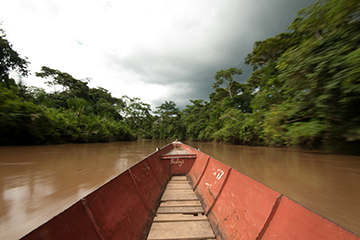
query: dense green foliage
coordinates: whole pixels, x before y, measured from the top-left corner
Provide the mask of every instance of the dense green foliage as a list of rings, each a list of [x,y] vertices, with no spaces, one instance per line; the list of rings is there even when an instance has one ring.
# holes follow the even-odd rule
[[[28,88],[21,83],[15,84],[14,80],[4,83],[0,83],[0,144],[4,145],[21,144],[77,143],[92,142],[103,142],[125,140],[129,140],[134,138],[127,124],[123,122],[118,110],[123,103],[121,99],[114,98],[108,91],[102,88],[96,88],[92,89],[87,86],[88,81],[84,81],[75,79],[69,74],[45,67],[43,67],[41,72],[35,74],[39,76],[48,78],[53,86],[57,85],[62,87],[62,91],[56,91],[52,93],[47,93],[41,89],[33,87]]]
[[[0,37],[1,49],[0,110],[1,144],[47,143],[64,142],[95,142],[142,138],[229,142],[238,144],[314,148],[325,148],[345,150],[352,149],[359,149],[360,135],[360,2],[356,0],[322,0],[300,11],[289,27],[289,31],[264,40],[255,42],[253,50],[245,59],[245,63],[253,67],[253,72],[246,83],[239,83],[234,79],[243,72],[240,68],[231,68],[217,71],[214,76],[213,92],[209,96],[209,101],[201,100],[190,100],[191,104],[181,111],[173,101],[166,101],[152,112],[149,104],[143,103],[140,99],[124,96],[120,99],[114,97],[104,88],[88,88],[89,79],[77,80],[67,73],[44,66],[36,75],[45,79],[55,90],[50,94],[41,89],[25,86],[9,78],[9,72],[12,68],[26,77],[28,62],[17,54],[6,40],[4,33]]]
[[[20,97],[12,90],[0,85],[0,144],[6,145],[15,144],[47,144],[51,143],[84,142],[104,142],[120,140],[129,140],[133,138],[126,124],[115,119],[111,114],[97,111],[98,104],[103,104],[104,100],[97,101],[97,104],[92,104],[84,99],[75,97],[65,99],[61,105],[66,105],[66,107],[46,107],[53,104],[54,100],[60,102],[56,95],[52,94],[47,94],[42,91],[38,92],[29,102]],[[106,105],[113,106],[108,103]]]

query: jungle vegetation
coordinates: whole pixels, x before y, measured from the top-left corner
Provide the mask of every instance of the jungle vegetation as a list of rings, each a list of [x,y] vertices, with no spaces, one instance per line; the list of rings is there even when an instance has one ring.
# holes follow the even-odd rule
[[[89,79],[79,80],[64,72],[44,66],[36,75],[44,79],[50,86],[59,87],[50,94],[39,88],[25,86],[20,82],[16,83],[9,76],[10,70],[15,70],[22,76],[27,77],[29,60],[20,56],[6,39],[3,31],[0,36],[0,136],[0,144],[40,144],[74,142],[97,142],[127,140],[142,138],[155,139],[173,139],[197,141],[214,141],[248,145],[257,145],[283,147],[298,147],[314,149],[328,149],[343,150],[359,148],[360,143],[360,2],[356,0],[321,0],[300,11],[286,31],[271,38],[255,42],[253,51],[246,56],[245,63],[253,67],[253,73],[246,83],[238,83],[234,77],[243,73],[240,68],[232,68],[217,71],[214,76],[213,92],[209,96],[209,101],[199,99],[193,100],[181,111],[172,100],[167,101],[152,111],[150,105],[142,102],[139,98],[113,97],[109,91],[100,87],[96,88],[88,88]]]

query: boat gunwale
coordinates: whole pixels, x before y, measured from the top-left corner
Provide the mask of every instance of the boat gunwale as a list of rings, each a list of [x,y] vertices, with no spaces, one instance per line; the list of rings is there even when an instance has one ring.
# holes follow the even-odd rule
[[[72,203],[62,211],[55,215],[38,226],[32,229],[23,235],[20,239],[26,239],[28,235],[40,228],[54,219],[65,212],[79,203],[80,203],[81,205],[84,200],[86,201],[86,197],[87,197],[97,191],[105,185],[109,183],[114,180],[121,175],[126,173],[127,172],[132,168],[137,165],[145,161],[151,157],[152,156],[176,142],[172,142],[167,144],[160,148],[156,148],[156,150],[140,160],[129,167],[115,176],[109,179],[96,188],[94,189],[89,193]],[[164,190],[162,189],[161,189],[163,194]],[[89,218],[90,222],[93,220]],[[159,159],[160,161],[160,157],[159,155]],[[85,206],[84,209],[86,211]]]
[[[305,206],[293,199],[287,196],[267,185],[253,178],[242,172],[215,158],[208,154],[203,152],[198,148],[192,147],[184,143],[182,143],[190,148],[203,154],[204,154],[209,157],[207,164],[210,162],[211,157],[215,160],[220,162],[230,168],[228,170],[232,169],[249,178],[259,183],[280,194],[278,197],[280,198],[285,197],[289,199],[307,210],[308,210],[315,214],[332,223],[346,231],[352,234],[359,239],[355,240],[360,240],[360,234],[357,234],[343,226],[342,226],[334,221],[321,214],[316,212]],[[195,186],[194,191],[201,180],[201,177]],[[206,166],[203,171],[202,176],[206,170],[207,166]],[[207,215],[211,212],[211,208],[209,212],[208,210]],[[225,183],[223,187],[224,187],[226,183]]]

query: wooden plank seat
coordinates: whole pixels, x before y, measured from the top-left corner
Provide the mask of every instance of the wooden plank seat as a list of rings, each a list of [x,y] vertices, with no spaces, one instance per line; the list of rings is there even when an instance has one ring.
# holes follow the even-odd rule
[[[148,236],[148,240],[183,239],[216,239],[207,217],[204,214],[204,210],[201,206],[200,202],[192,190],[185,176],[173,176],[168,184],[162,197],[160,206],[156,212],[156,216],[151,227],[150,232]]]
[[[188,189],[192,190],[190,185],[186,184],[181,184],[177,183],[179,184],[172,184],[167,186],[167,189]]]
[[[196,200],[194,201],[170,201],[162,202],[160,205],[160,207],[182,207],[187,206],[192,207],[201,206],[201,205],[200,201]]]
[[[172,183],[176,183],[178,181],[188,182],[186,176],[172,176],[172,177],[169,183],[168,184]]]

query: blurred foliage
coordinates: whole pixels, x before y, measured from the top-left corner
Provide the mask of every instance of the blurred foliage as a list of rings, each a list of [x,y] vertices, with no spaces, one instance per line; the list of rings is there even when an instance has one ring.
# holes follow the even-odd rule
[[[47,127],[51,124],[44,110],[40,107],[31,102],[25,102],[20,98],[11,90],[1,84],[0,85],[0,137],[1,135],[0,143],[8,145],[17,144],[40,143],[46,136],[48,134]]]
[[[0,83],[5,83],[8,88],[9,88],[11,87],[9,86],[14,84],[14,82],[9,76],[11,70],[15,70],[16,71],[22,76],[27,76],[28,72],[27,67],[29,63],[26,58],[22,58],[12,47],[12,46],[8,41],[6,38],[6,35],[4,31],[0,28]],[[1,21],[0,23],[0,27],[1,27]]]

